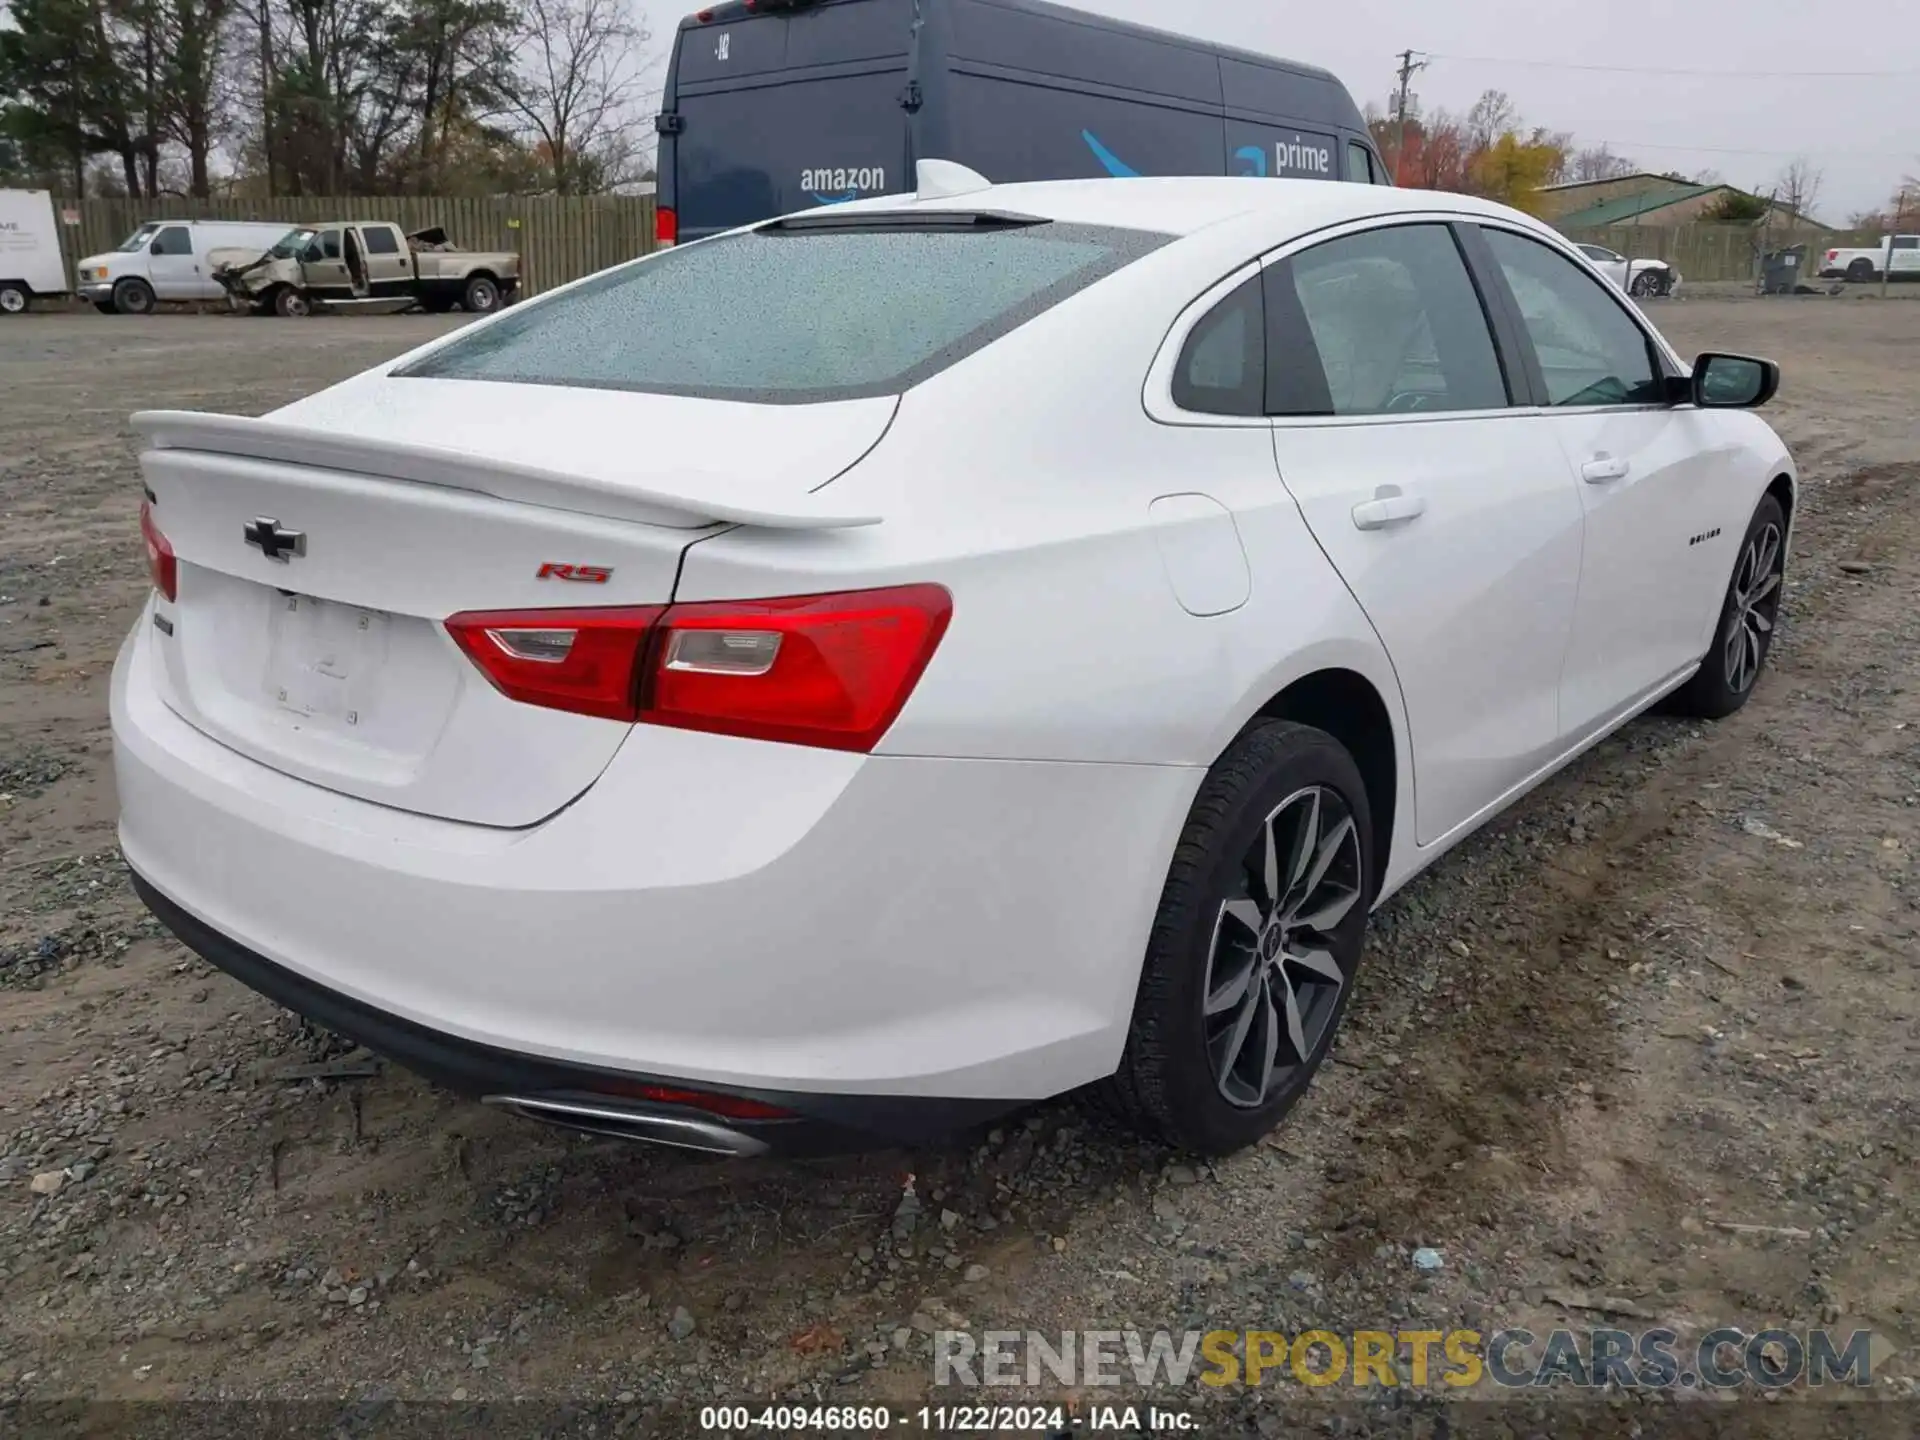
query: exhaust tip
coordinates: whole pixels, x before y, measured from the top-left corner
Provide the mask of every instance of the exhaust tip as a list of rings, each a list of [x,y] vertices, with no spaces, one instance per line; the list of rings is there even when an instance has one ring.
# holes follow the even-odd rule
[[[530,1120],[567,1129],[694,1152],[742,1158],[766,1154],[769,1148],[765,1141],[708,1118],[652,1107],[627,1105],[591,1099],[550,1096],[487,1095],[481,1102]]]

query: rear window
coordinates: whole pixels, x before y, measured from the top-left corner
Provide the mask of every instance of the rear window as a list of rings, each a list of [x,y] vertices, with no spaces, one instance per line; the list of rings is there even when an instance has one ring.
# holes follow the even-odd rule
[[[772,403],[811,403],[897,393],[911,387],[1160,245],[1170,237],[1147,232],[1050,223],[972,230],[903,228],[897,223],[879,228],[754,231],[678,247],[514,311],[393,373],[400,375],[631,390]]]

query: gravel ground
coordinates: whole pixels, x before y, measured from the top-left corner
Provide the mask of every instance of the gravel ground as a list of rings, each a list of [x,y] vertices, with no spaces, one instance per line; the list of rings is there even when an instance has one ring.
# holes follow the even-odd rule
[[[105,696],[111,658],[145,591],[128,412],[157,405],[260,412],[444,330],[451,320],[30,317],[0,327],[0,1430],[10,1402],[246,1398],[352,1402],[362,1419],[397,1401],[536,1402],[485,1424],[591,1403],[597,1433],[690,1431],[704,1403],[772,1397],[917,1407],[930,1395],[932,1329],[1567,1327],[1607,1323],[1872,1328],[1882,1339],[1875,1391],[1890,1436],[1920,1427],[1920,1168],[1920,984],[1914,856],[1920,845],[1920,369],[1920,306],[1699,297],[1655,306],[1655,317],[1683,346],[1769,353],[1788,374],[1774,417],[1806,471],[1783,630],[1753,704],[1722,725],[1640,720],[1438,865],[1379,914],[1356,1002],[1332,1062],[1289,1124],[1262,1147],[1206,1167],[1112,1134],[1068,1101],[1013,1118],[969,1148],[805,1163],[707,1163],[546,1131],[441,1094],[303,1025],[163,939],[133,898],[116,855]],[[1646,1433],[1675,1414],[1752,1423],[1814,1406],[1570,1400],[1559,1390],[1478,1410],[1466,1433]],[[1424,1408],[1355,1412],[1273,1378],[1259,1394],[1190,1386],[1149,1396],[1218,1432],[1279,1434],[1295,1418],[1338,1433],[1400,1433]],[[1044,1389],[993,1398],[1140,1399]],[[187,1412],[143,1409],[144,1433]]]

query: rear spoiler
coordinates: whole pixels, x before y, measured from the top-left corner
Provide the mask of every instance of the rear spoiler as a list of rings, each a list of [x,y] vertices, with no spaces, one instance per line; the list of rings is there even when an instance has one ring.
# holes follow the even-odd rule
[[[159,410],[135,413],[129,423],[150,449],[199,452],[289,463],[465,491],[562,510],[675,528],[702,528],[715,523],[793,530],[850,528],[878,524],[881,517],[831,509],[810,493],[750,499],[713,499],[737,486],[699,471],[677,470],[669,474],[643,474],[617,482],[500,460],[446,447],[375,439],[307,428],[268,420],[200,412]]]

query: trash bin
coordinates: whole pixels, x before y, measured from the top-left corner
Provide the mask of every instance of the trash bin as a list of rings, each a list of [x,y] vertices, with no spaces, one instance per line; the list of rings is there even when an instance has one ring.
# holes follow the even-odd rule
[[[1796,294],[1797,284],[1803,274],[1808,248],[1805,244],[1765,253],[1762,263],[1762,294]]]

